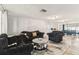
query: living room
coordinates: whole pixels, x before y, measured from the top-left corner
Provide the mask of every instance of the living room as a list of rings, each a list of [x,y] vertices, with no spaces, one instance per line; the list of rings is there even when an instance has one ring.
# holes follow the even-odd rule
[[[0,38],[1,39],[0,41],[1,45],[0,43],[1,48],[0,50],[1,54],[0,55],[74,55],[79,54],[78,49],[79,47],[78,46],[79,40],[78,42],[79,36],[79,19],[78,21],[79,13],[79,5],[77,4],[78,5],[70,4],[0,4],[0,35],[1,33]]]

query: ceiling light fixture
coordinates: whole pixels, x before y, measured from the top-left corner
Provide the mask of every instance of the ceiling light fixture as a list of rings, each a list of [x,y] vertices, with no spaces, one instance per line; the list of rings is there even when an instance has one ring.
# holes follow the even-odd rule
[[[52,20],[63,18],[61,16],[53,15],[54,16],[49,16],[48,19],[54,19]]]
[[[3,6],[1,3],[0,5],[2,9],[2,13],[5,13],[3,12],[7,11]]]
[[[60,17],[58,16],[51,16],[47,18],[50,19],[54,19],[52,20],[57,19]]]

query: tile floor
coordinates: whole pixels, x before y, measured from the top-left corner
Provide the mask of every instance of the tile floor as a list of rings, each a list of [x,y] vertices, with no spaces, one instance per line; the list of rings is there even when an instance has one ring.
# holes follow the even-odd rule
[[[47,50],[38,51],[34,50],[32,53],[32,55],[78,55],[79,53],[79,36],[65,36],[64,35],[63,40],[62,42],[57,44],[50,41],[46,44],[48,44],[48,50],[46,51]]]

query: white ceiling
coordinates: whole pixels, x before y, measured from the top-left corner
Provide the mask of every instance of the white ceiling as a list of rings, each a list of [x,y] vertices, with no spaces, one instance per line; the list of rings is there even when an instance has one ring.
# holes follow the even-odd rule
[[[55,20],[59,20],[60,23],[60,19],[61,20],[65,19],[63,20],[67,21],[71,20],[69,21],[73,20],[77,20],[78,22],[79,18],[79,4],[8,4],[6,5],[2,5],[4,9],[8,10],[8,15],[13,15],[26,16],[34,18],[42,19]],[[45,9],[48,11],[46,13],[42,12],[40,12],[41,9]],[[62,22],[63,22],[63,21],[62,20]]]

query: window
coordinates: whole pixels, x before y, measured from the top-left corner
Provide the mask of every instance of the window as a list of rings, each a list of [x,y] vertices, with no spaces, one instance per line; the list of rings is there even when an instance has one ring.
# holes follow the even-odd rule
[[[74,34],[79,34],[79,23],[75,23],[73,24],[64,24],[64,32],[71,35]]]

